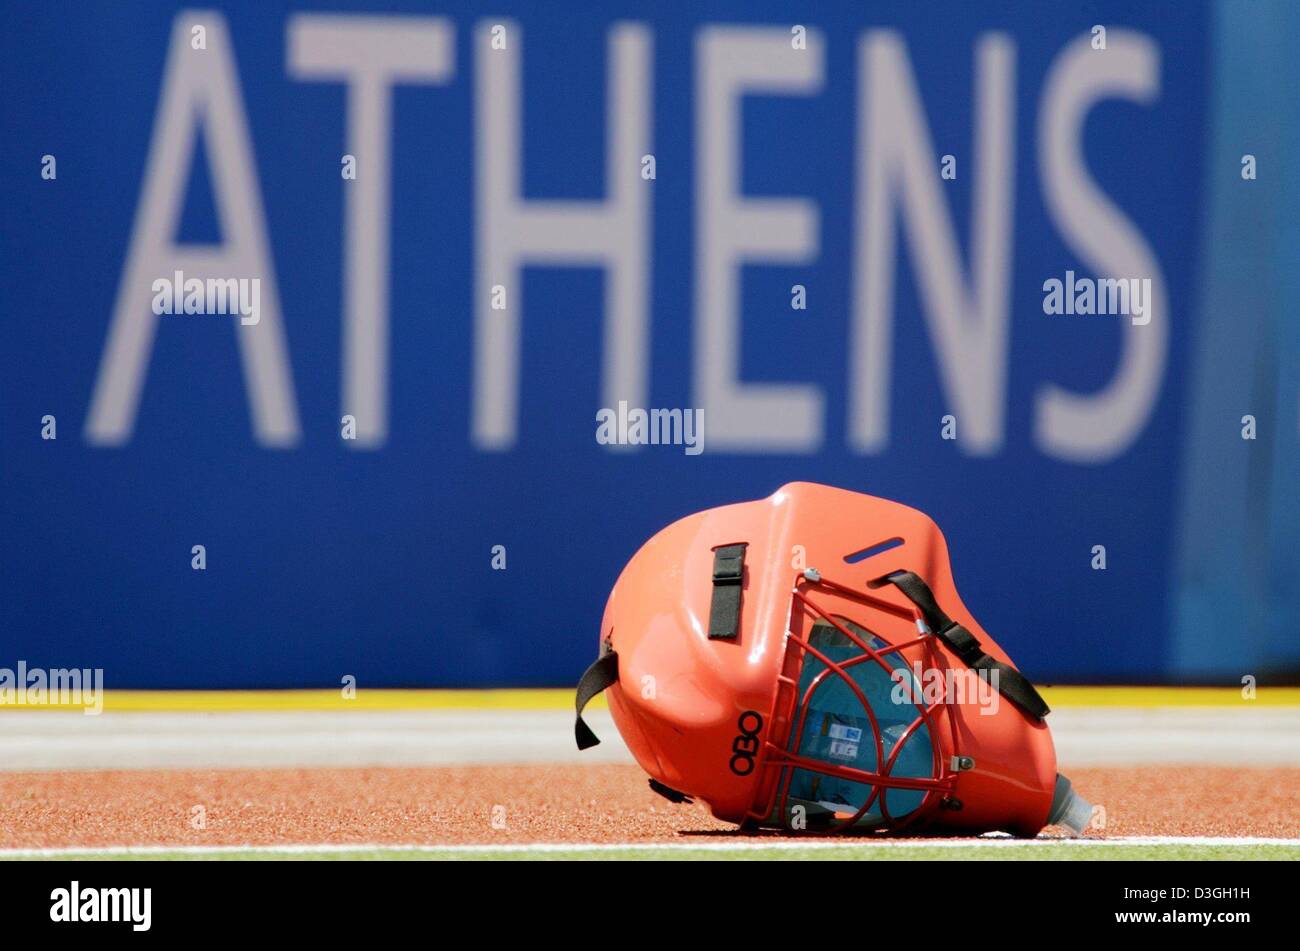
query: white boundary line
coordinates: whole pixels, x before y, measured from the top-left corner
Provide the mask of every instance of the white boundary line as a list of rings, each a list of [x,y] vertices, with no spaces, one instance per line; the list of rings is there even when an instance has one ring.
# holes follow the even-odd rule
[[[415,854],[428,853],[472,854],[642,851],[719,852],[813,849],[832,850],[860,848],[885,848],[889,849],[994,847],[999,848],[1032,848],[1056,845],[1072,847],[1120,847],[1160,845],[1223,846],[1300,846],[1300,840],[1256,837],[1205,837],[1151,836],[1101,839],[1050,837],[1019,839],[1008,837],[982,837],[965,840],[941,839],[822,840],[804,839],[695,843],[664,842],[610,843],[530,843],[421,845],[375,843],[258,845],[74,847],[0,849],[0,859],[38,857],[182,854],[188,855],[255,854],[342,854],[366,851],[384,851]]]

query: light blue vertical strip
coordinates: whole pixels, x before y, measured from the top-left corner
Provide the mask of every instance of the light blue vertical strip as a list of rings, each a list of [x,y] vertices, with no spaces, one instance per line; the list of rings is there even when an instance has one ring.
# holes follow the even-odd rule
[[[1279,0],[1218,0],[1214,5],[1207,174],[1199,312],[1196,317],[1181,494],[1170,660],[1174,680],[1235,681],[1250,673],[1267,682],[1300,673],[1300,308],[1300,52],[1300,4]],[[1249,153],[1257,158],[1257,180],[1242,180],[1242,158]],[[1256,417],[1257,439],[1242,440],[1242,416]]]
[[[1273,457],[1269,513],[1270,518],[1267,605],[1268,648],[1264,660],[1265,670],[1288,675],[1291,680],[1300,682],[1300,53],[1300,3],[1280,2],[1282,43],[1287,47],[1286,69],[1278,74],[1276,100],[1282,149],[1279,171],[1279,210],[1277,218],[1276,272],[1278,292],[1274,312],[1277,347],[1276,362],[1276,414],[1277,440]]]

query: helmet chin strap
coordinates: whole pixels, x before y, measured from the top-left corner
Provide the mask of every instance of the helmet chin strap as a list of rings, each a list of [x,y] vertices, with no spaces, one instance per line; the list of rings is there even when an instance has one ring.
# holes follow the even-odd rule
[[[601,742],[582,718],[583,709],[594,697],[618,681],[618,656],[606,640],[602,645],[601,656],[586,669],[577,685],[575,700],[576,711],[575,734],[578,749],[583,750],[597,745]]]
[[[998,691],[1021,710],[1039,720],[1044,719],[1051,710],[1029,680],[1014,667],[997,660],[984,652],[978,641],[970,631],[950,618],[938,605],[929,586],[915,573],[908,571],[897,571],[869,583],[868,587],[876,588],[893,583],[920,609],[935,636],[945,644],[965,663],[973,669],[997,672],[996,686]]]

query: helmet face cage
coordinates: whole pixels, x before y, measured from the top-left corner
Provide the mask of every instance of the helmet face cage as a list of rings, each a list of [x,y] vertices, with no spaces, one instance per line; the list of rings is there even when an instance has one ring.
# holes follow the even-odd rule
[[[785,663],[778,678],[772,726],[762,746],[757,766],[761,773],[755,805],[746,818],[761,824],[791,826],[791,783],[797,770],[868,786],[871,793],[851,816],[836,809],[833,821],[816,829],[809,822],[807,832],[842,833],[856,829],[875,805],[881,818],[871,826],[876,832],[898,832],[920,823],[948,800],[958,776],[943,753],[945,747],[956,754],[956,721],[943,698],[930,704],[908,672],[906,696],[916,713],[888,747],[879,719],[862,687],[850,673],[859,664],[878,665],[897,683],[900,665],[937,666],[936,640],[917,607],[904,608],[821,577],[814,568],[795,575],[786,641]],[[851,691],[869,723],[876,764],[874,771],[827,762],[799,753],[796,743],[803,734],[815,693],[834,677]],[[927,732],[931,753],[928,777],[892,775],[901,751],[922,732]],[[809,637],[813,624],[829,624],[857,653],[847,659],[835,660]],[[849,612],[864,618],[867,611],[880,612],[895,620],[890,625],[897,629],[899,620],[910,622],[916,636],[891,638],[878,632],[878,626],[845,621]],[[921,801],[899,818],[890,813],[887,799],[891,788],[923,793]],[[822,667],[800,691],[801,673],[811,657]],[[832,613],[828,601],[844,604],[844,608]],[[941,739],[941,730],[948,730],[948,742]],[[871,639],[884,646],[872,646]]]

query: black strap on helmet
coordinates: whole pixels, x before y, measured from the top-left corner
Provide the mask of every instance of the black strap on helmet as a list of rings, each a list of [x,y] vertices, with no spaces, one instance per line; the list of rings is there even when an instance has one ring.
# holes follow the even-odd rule
[[[712,577],[713,587],[709,621],[708,639],[734,640],[739,634],[741,610],[741,601],[746,543],[721,546],[714,550],[714,560]]]
[[[976,670],[997,671],[998,677],[997,688],[1000,693],[1026,713],[1040,720],[1050,714],[1050,709],[1029,680],[1016,669],[986,654],[975,637],[968,629],[952,620],[938,605],[929,586],[915,573],[908,571],[898,571],[870,583],[869,587],[876,588],[892,583],[898,587],[921,611],[927,623],[937,638],[944,642],[964,663]]]
[[[694,800],[689,796],[664,784],[659,782],[653,778],[649,778],[649,788],[666,799],[675,804],[692,804]]]
[[[618,660],[617,653],[611,649],[607,640],[603,645],[600,657],[587,668],[577,684],[575,701],[576,711],[575,736],[578,749],[583,750],[599,744],[599,740],[582,718],[583,710],[590,700],[618,681]]]

